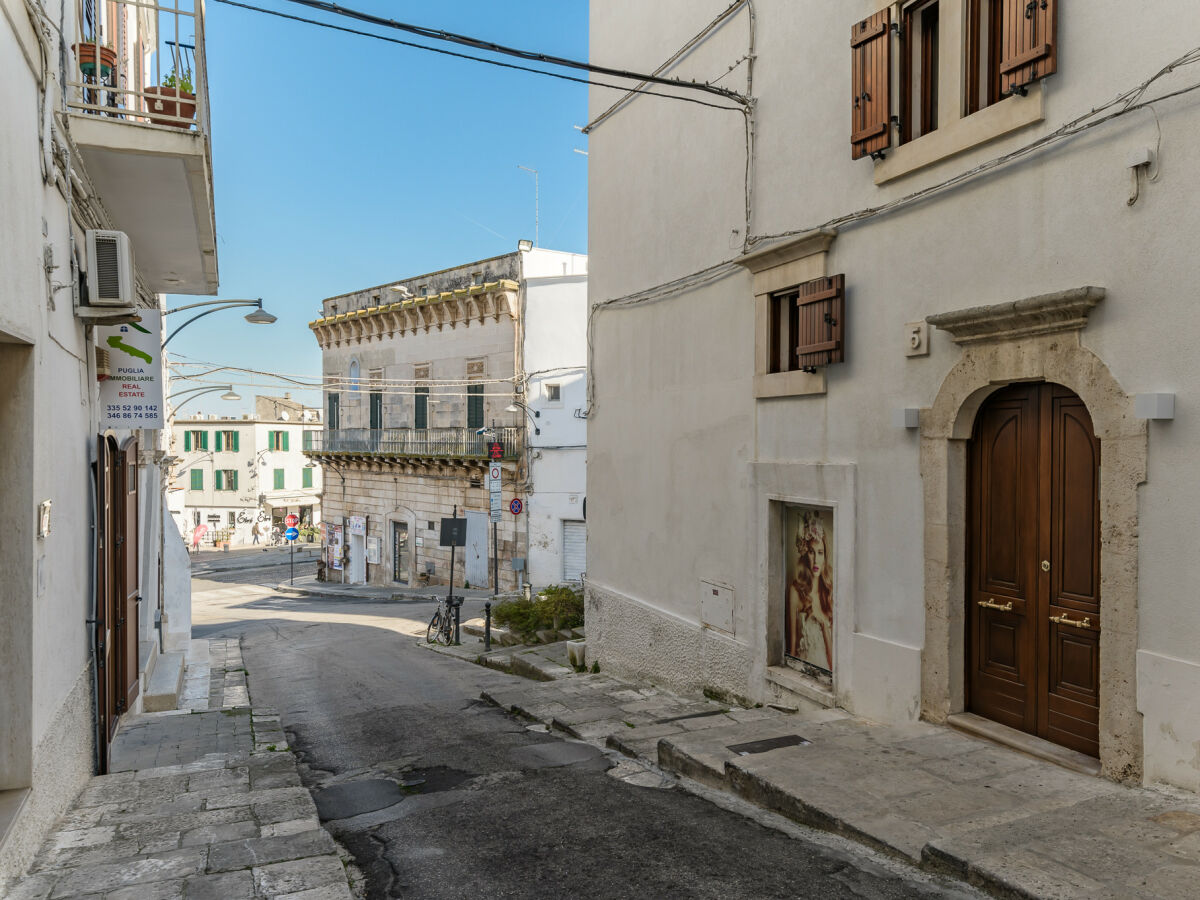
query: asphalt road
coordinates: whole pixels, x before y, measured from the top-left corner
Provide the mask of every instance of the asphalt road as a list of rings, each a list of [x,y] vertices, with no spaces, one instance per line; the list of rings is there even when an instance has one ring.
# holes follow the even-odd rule
[[[253,703],[278,709],[326,827],[355,856],[369,898],[874,898],[978,896],[960,885],[933,879],[841,839],[800,828],[746,806],[741,812],[723,809],[679,787],[640,787],[612,776],[618,759],[528,725],[478,699],[483,688],[520,679],[431,652],[415,643],[433,609],[428,603],[377,603],[276,596],[259,586],[271,578],[259,568],[192,582],[195,636],[241,636]]]

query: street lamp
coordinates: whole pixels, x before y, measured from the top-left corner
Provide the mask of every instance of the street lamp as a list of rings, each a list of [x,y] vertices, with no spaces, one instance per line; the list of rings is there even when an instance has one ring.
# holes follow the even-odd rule
[[[163,349],[179,331],[198,319],[215,312],[225,309],[239,307],[255,307],[254,311],[245,315],[245,320],[252,324],[273,324],[278,318],[262,309],[263,303],[262,298],[257,299],[213,300],[184,305],[166,311],[165,315],[202,307],[213,307],[192,317],[173,330],[163,342]]]
[[[518,401],[514,400],[510,405],[505,408],[505,411],[510,413],[523,412],[533,425],[535,433],[535,435],[540,435],[540,430],[535,420],[535,416],[531,414],[526,406]]]
[[[187,395],[183,400],[174,406],[173,414],[178,412],[179,408],[187,402],[201,395],[223,390],[220,399],[228,401],[237,401],[243,398],[233,391],[232,384],[207,387],[197,387],[179,391],[167,397],[168,401]]]

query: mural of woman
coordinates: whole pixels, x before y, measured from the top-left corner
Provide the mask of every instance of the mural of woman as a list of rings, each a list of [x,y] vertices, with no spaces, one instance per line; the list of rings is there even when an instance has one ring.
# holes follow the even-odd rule
[[[787,535],[791,536],[790,569],[792,574],[787,587],[786,620],[786,654],[827,671],[832,671],[833,569],[829,514],[826,510],[789,508]]]

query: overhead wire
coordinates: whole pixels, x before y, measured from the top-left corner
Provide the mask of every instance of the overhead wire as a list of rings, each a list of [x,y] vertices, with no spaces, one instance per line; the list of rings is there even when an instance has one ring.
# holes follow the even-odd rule
[[[218,3],[305,24],[374,39],[410,48],[486,64],[502,68],[530,73],[590,86],[635,93],[658,98],[678,100],[716,109],[740,112],[742,107],[711,102],[695,97],[689,97],[608,83],[501,61],[430,46],[283,12],[233,0],[213,0]],[[637,73],[631,73],[624,77],[637,78]],[[680,81],[681,86],[695,86]]]

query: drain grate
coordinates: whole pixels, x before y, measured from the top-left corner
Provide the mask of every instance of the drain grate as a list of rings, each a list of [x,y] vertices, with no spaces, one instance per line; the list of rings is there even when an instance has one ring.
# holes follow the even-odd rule
[[[764,753],[773,750],[788,747],[810,745],[810,741],[798,735],[787,735],[783,736],[726,746],[728,750],[742,756]]]

